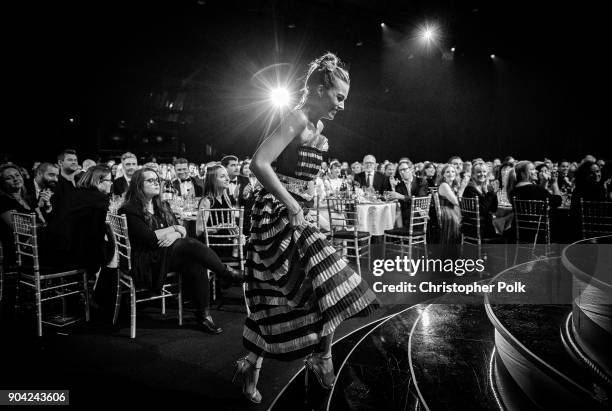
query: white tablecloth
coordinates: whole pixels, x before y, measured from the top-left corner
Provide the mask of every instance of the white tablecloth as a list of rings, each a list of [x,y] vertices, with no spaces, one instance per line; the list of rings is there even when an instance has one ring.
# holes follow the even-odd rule
[[[368,232],[372,235],[384,235],[384,230],[393,229],[395,220],[397,203],[393,202],[388,203],[374,204],[358,204],[357,208],[359,221],[359,225],[358,230]]]

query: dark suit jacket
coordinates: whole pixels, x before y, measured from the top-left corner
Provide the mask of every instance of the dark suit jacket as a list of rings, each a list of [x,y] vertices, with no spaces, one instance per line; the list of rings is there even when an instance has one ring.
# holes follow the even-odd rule
[[[24,181],[24,183],[28,196],[28,202],[32,209],[36,209],[38,206],[38,201],[39,197],[36,193],[36,191],[34,183],[34,179],[29,179]],[[53,213],[53,207],[50,211],[41,208],[40,212],[42,216],[46,222],[50,220]],[[52,207],[54,202],[53,195],[51,199]]]
[[[426,179],[418,178],[414,178],[411,184],[410,190],[407,189],[406,184],[402,181],[395,187],[395,191],[400,194],[406,197],[404,200],[399,200],[401,208],[403,222],[406,227],[409,223],[411,199],[414,197],[424,197],[428,196],[428,188]]]
[[[105,240],[106,226],[105,221],[109,203],[109,197],[96,189],[77,188],[66,195],[63,207],[57,210],[55,217],[48,225],[42,237],[43,245],[40,250],[44,252],[45,263],[54,266],[69,266],[74,265],[86,268],[90,272],[95,272],[106,262],[105,247]]]
[[[113,194],[116,195],[120,196],[127,192],[129,185],[128,181],[126,180],[124,176],[122,176],[117,178],[113,181],[113,185],[112,190]]]
[[[196,197],[201,197],[203,193],[203,187],[199,185],[197,181],[194,177],[190,177],[189,179],[192,183],[194,187],[194,192]],[[180,189],[180,179],[176,179],[172,181],[172,185],[174,189],[179,195],[183,196],[186,193],[182,193]]]
[[[372,187],[381,195],[385,189],[390,189],[390,187],[387,188],[388,184],[387,178],[383,174],[378,172],[374,172],[373,178],[374,176]],[[360,184],[362,188],[366,186],[366,173],[362,172],[355,176],[355,180]]]

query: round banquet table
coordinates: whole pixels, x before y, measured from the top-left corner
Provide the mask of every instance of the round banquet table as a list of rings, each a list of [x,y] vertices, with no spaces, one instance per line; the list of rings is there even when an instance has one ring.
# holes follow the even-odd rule
[[[358,204],[357,207],[359,222],[358,230],[369,232],[371,235],[380,236],[384,235],[384,231],[393,228],[396,216],[396,212],[397,202],[385,202],[383,203],[366,203]]]

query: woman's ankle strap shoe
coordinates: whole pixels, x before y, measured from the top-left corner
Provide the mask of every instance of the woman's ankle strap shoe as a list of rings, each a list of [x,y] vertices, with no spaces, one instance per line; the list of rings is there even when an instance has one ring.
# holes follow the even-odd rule
[[[256,404],[260,404],[262,400],[261,393],[257,390],[256,385],[258,378],[259,371],[262,366],[258,367],[245,356],[246,357],[241,358],[236,361],[236,370],[232,382],[235,383],[239,383],[242,387],[242,394],[249,402]],[[253,389],[248,391],[249,380],[247,379],[251,373]]]

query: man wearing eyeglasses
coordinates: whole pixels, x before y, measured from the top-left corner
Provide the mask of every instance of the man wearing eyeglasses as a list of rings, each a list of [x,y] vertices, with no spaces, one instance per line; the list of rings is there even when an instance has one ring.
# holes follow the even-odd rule
[[[359,183],[362,188],[371,188],[375,190],[378,194],[382,194],[385,189],[385,175],[376,171],[376,159],[373,155],[369,154],[364,157],[363,162],[363,167],[364,171],[356,175],[355,181]]]
[[[410,206],[412,197],[424,197],[428,195],[428,186],[426,178],[419,178],[415,177],[413,163],[409,160],[404,160],[399,163],[397,170],[399,175],[399,180],[392,177],[390,178],[391,190],[389,193],[389,198],[399,200],[402,214],[402,220],[405,227],[409,220]]]

